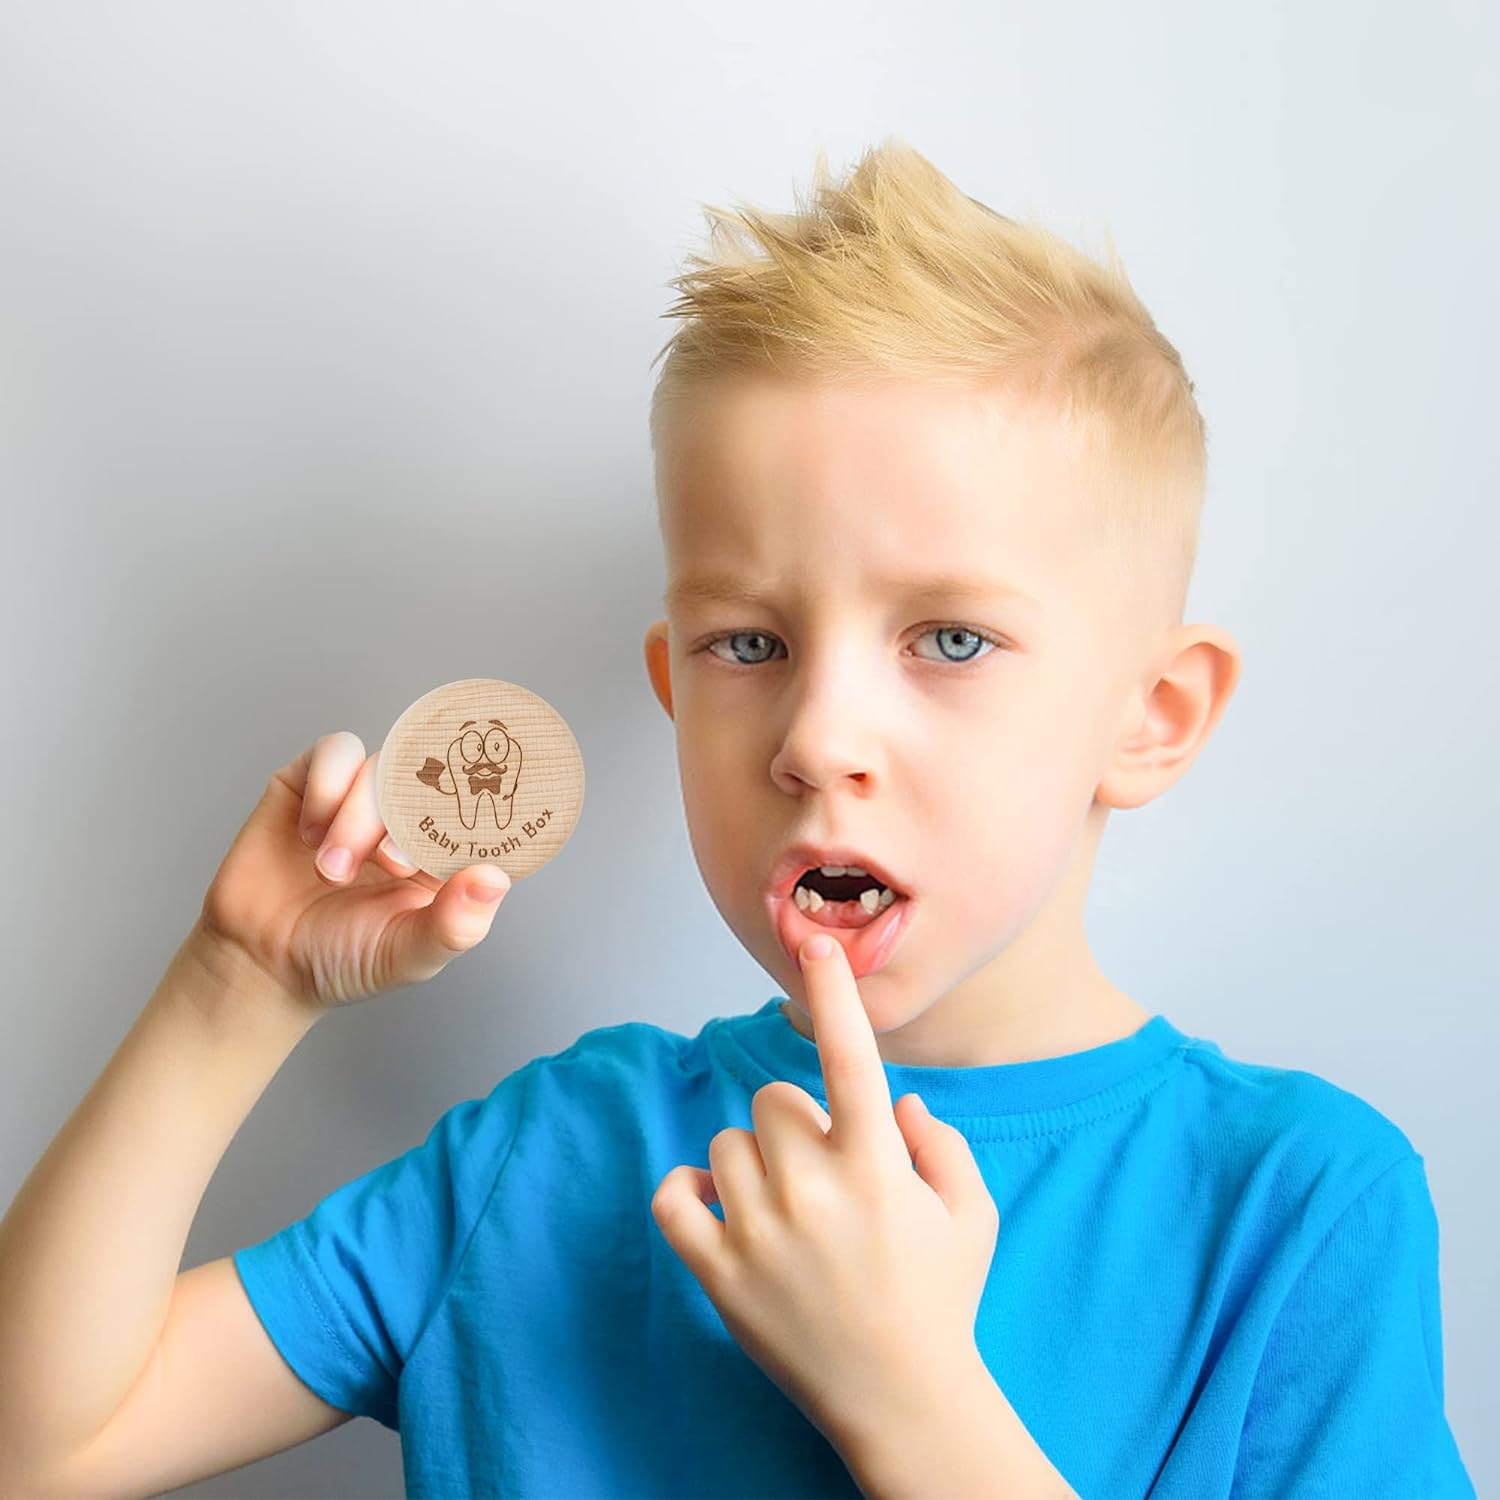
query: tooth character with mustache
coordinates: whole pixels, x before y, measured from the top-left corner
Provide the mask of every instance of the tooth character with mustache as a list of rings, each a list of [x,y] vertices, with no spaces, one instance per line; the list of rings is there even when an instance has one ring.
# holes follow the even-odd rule
[[[488,795],[497,828],[503,831],[511,821],[514,797],[522,762],[522,749],[499,720],[490,719],[484,733],[473,727],[477,721],[466,721],[447,749],[447,765],[430,755],[416,776],[435,790],[457,798],[460,818],[465,829],[474,830],[481,796]]]

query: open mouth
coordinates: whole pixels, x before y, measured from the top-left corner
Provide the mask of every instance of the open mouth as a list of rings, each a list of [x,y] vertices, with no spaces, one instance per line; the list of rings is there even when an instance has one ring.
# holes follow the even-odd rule
[[[880,969],[888,960],[911,918],[912,898],[885,885],[875,875],[837,873],[825,875],[821,867],[811,867],[800,873],[786,895],[770,895],[773,922],[785,950],[795,960],[806,937],[819,930],[830,931],[844,948],[855,979]]]
[[[800,874],[790,895],[799,909],[819,926],[838,928],[861,928],[873,922],[898,899],[896,893],[873,875],[844,873],[824,874],[821,867],[811,867]]]

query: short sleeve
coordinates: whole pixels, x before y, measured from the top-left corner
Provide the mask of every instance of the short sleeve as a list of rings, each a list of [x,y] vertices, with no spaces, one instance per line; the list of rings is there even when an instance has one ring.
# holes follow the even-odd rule
[[[398,1383],[405,1364],[445,1295],[512,1148],[520,1126],[532,1062],[503,1079],[487,1097],[461,1102],[439,1118],[423,1143],[334,1190],[304,1218],[232,1256],[242,1284],[268,1334],[295,1373],[327,1403],[398,1429]]]
[[[1271,1329],[1248,1403],[1231,1493],[1232,1500],[1295,1500],[1299,1497],[1357,1495],[1364,1500],[1473,1500],[1475,1492],[1444,1414],[1438,1228],[1422,1157],[1412,1153],[1381,1173],[1336,1220],[1298,1276]]]

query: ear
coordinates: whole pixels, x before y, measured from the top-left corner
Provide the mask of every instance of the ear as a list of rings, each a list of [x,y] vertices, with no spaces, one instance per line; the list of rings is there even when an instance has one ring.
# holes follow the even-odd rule
[[[1216,626],[1197,624],[1177,627],[1153,663],[1142,692],[1134,695],[1114,756],[1095,792],[1096,800],[1109,808],[1132,809],[1151,801],[1184,775],[1216,727],[1238,682],[1242,664],[1241,649],[1229,633]]]
[[[658,619],[648,627],[644,642],[644,650],[647,669],[655,694],[670,718],[673,714],[670,672],[670,662],[667,621]]]

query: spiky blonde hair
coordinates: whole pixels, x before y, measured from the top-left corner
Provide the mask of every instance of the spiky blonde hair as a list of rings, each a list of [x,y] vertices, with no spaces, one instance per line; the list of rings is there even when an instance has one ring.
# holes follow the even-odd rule
[[[703,204],[710,228],[710,255],[689,255],[687,272],[667,282],[682,294],[663,316],[685,321],[652,362],[667,357],[650,402],[650,441],[657,463],[673,413],[717,376],[740,372],[774,373],[796,379],[845,383],[894,376],[982,389],[993,385],[1044,401],[1078,429],[1094,504],[1085,509],[1118,575],[1180,621],[1196,555],[1206,475],[1206,429],[1181,358],[1134,292],[1106,229],[1109,265],[1100,265],[1032,218],[1018,223],[963,193],[922,155],[893,135],[869,150],[843,182],[828,181],[825,151],[818,151],[812,197],[788,215],[742,206],[737,215]]]

